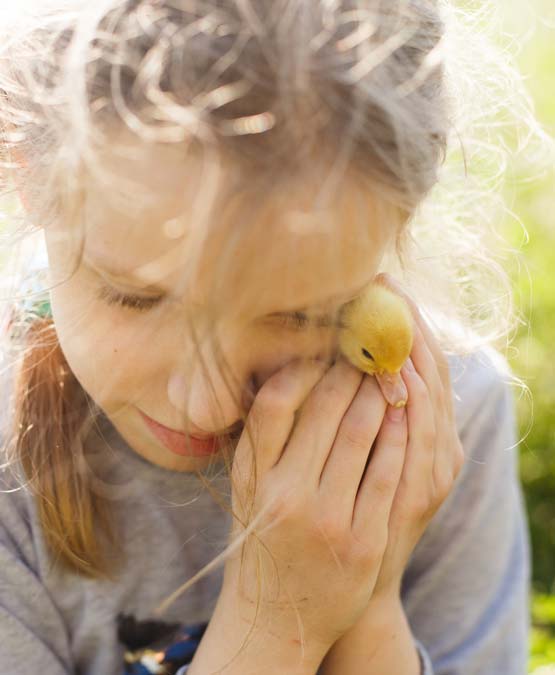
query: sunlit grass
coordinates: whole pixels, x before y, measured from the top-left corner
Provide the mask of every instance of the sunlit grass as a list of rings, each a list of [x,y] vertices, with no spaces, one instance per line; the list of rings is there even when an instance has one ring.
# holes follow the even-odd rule
[[[529,666],[530,672],[539,675],[555,675],[555,597],[544,595],[538,595],[534,598],[533,605],[533,618],[534,626],[531,633],[530,640],[530,659]],[[551,671],[544,669],[548,666],[552,666]]]
[[[534,554],[534,585],[541,592],[555,592],[555,429],[552,412],[555,408],[555,362],[552,355],[555,330],[555,170],[547,170],[540,179],[526,181],[527,166],[516,166],[514,185],[510,188],[512,207],[523,227],[513,221],[508,225],[511,244],[521,251],[522,267],[513,271],[515,295],[523,317],[528,323],[518,332],[511,355],[511,364],[516,373],[524,378],[531,390],[533,407],[528,399],[523,397],[518,402],[521,436],[521,474],[526,496]],[[518,59],[536,106],[538,117],[549,132],[555,131],[555,7],[544,0],[529,2],[506,3],[507,24],[513,31],[520,20],[526,32],[533,31],[525,41]]]
[[[530,637],[530,653],[529,672],[535,675],[555,675],[555,429],[553,413],[555,409],[555,361],[553,357],[553,338],[555,334],[555,167],[537,180],[526,182],[526,167],[517,167],[515,173],[517,179],[510,190],[511,205],[523,228],[513,219],[508,224],[509,242],[521,251],[522,268],[513,270],[515,295],[522,315],[529,325],[522,326],[514,342],[510,360],[514,371],[524,378],[531,390],[533,405],[524,397],[517,401],[522,439],[521,447],[521,475],[525,493],[533,547],[533,583],[538,592],[533,599],[533,627]],[[555,6],[551,0],[520,1],[503,3],[507,28],[512,34],[520,31],[525,40],[518,61],[534,100],[538,117],[550,133],[555,132]]]

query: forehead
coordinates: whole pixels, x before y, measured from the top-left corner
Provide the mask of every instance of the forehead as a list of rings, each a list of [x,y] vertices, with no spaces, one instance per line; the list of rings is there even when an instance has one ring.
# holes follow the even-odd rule
[[[130,157],[108,154],[102,157],[103,179],[88,179],[84,213],[85,235],[84,256],[96,264],[120,270],[123,276],[137,284],[160,285],[172,289],[184,286],[191,301],[203,305],[216,293],[223,304],[243,305],[253,311],[281,309],[290,298],[293,306],[309,305],[340,292],[365,285],[376,272],[384,249],[396,232],[400,220],[396,209],[376,195],[353,174],[347,173],[333,185],[325,182],[326,174],[317,171],[298,180],[278,183],[263,194],[254,190],[232,165],[192,155],[185,156],[175,148],[153,145]],[[122,201],[112,189],[122,178],[129,181],[127,197]]]

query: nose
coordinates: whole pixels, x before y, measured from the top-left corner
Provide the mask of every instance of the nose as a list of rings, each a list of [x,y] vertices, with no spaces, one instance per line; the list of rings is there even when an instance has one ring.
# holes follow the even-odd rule
[[[328,343],[298,346],[285,344],[277,349],[274,344],[270,349],[266,344],[248,343],[243,339],[232,340],[228,335],[227,349],[221,348],[221,353],[225,355],[225,364],[215,357],[214,352],[207,347],[202,350],[202,361],[195,359],[193,368],[184,372],[175,366],[168,379],[167,390],[169,401],[188,423],[193,434],[206,435],[221,435],[242,427],[245,415],[250,409],[259,390],[270,377],[289,363],[300,358],[319,358],[328,362],[335,352]]]
[[[256,394],[257,388],[254,376],[247,376],[242,383],[236,376],[224,378],[220,375],[211,373],[208,378],[202,368],[197,366],[188,381],[182,372],[176,371],[171,374],[168,381],[168,397],[171,404],[184,415],[190,426],[192,434],[196,432],[202,435],[221,435],[234,432],[242,425],[242,413],[249,410]]]

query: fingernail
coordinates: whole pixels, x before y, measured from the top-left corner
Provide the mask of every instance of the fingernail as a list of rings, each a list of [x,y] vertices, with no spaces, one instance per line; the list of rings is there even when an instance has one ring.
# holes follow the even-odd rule
[[[404,364],[407,370],[411,372],[415,372],[415,368],[411,358],[409,357]]]
[[[403,418],[405,414],[405,407],[395,407],[388,405],[386,412],[386,414],[391,421],[396,422],[400,422]]]

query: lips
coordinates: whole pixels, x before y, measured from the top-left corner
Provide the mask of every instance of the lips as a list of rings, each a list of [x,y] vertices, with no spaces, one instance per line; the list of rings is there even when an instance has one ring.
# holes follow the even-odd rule
[[[140,414],[151,433],[166,447],[174,453],[183,456],[195,456],[199,457],[208,456],[217,452],[219,449],[218,437],[214,436],[211,437],[199,438],[185,434],[169,428],[157,422],[141,411],[139,410]]]

